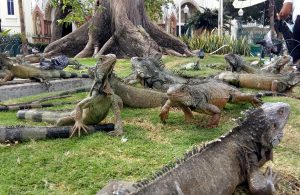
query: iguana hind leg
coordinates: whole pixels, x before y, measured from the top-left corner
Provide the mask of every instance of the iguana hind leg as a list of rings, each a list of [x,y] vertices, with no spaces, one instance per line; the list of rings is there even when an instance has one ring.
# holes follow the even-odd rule
[[[204,106],[203,105],[200,111],[202,111],[207,114],[212,116],[209,121],[207,125],[206,126],[202,124],[197,124],[200,126],[208,128],[212,128],[218,126],[220,120],[221,114],[221,110],[216,106],[212,104],[208,104]]]
[[[75,121],[73,116],[68,116],[61,118],[57,121],[56,126],[65,126],[74,125]]]
[[[8,70],[5,70],[5,77],[4,78],[0,80],[0,85],[4,84],[5,82],[13,80],[14,76],[12,72]]]
[[[123,124],[121,118],[121,108],[123,107],[122,100],[120,97],[114,94],[113,94],[111,98],[112,98],[112,106],[111,108],[114,113],[115,121],[115,130],[108,133],[109,135],[114,136],[118,136],[123,134]]]

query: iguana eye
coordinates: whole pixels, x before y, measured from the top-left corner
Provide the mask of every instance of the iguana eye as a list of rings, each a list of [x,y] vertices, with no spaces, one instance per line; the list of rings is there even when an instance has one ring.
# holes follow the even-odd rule
[[[284,110],[285,109],[281,108],[276,112],[280,115],[283,115],[284,114]]]

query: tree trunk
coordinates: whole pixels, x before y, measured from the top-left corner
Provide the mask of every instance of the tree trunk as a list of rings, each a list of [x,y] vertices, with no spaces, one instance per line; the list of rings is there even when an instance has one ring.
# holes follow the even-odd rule
[[[55,10],[53,22],[54,22],[51,35],[51,42],[53,42],[61,38],[62,38],[63,30],[63,25],[65,24],[59,24],[57,21],[61,19],[64,19],[69,13],[71,8],[70,7],[66,7],[63,11],[62,9],[63,5],[61,2],[56,8]]]
[[[23,55],[27,55],[29,54],[28,49],[28,44],[27,46],[28,42],[26,36],[25,24],[24,17],[23,4],[22,0],[18,0],[19,10],[20,23],[21,29],[21,33],[22,49]]]
[[[270,23],[271,37],[274,38],[275,36],[275,29],[274,25],[275,27],[274,18],[274,8],[275,4],[274,0],[269,0],[269,13]]]
[[[150,21],[145,13],[144,4],[144,0],[96,0],[95,7],[95,12],[91,20],[86,23],[81,27],[70,34],[52,43],[44,50],[47,55],[53,55],[64,54],[69,56],[84,57],[108,53],[114,53],[119,57],[146,56],[169,50],[173,50],[181,54],[193,55],[184,43],[172,35],[165,32]]]

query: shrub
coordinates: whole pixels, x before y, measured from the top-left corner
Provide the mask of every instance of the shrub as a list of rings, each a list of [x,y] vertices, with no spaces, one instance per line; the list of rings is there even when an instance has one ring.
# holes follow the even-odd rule
[[[197,50],[201,48],[203,48],[206,53],[210,53],[215,51],[225,45],[229,45],[225,47],[224,47],[217,52],[215,53],[218,54],[222,54],[233,53],[248,56],[250,55],[250,45],[246,37],[237,40],[233,40],[229,37],[231,36],[224,35],[226,36],[220,36],[206,32],[204,32],[199,36],[191,37],[193,38],[182,37],[182,40],[193,50]]]

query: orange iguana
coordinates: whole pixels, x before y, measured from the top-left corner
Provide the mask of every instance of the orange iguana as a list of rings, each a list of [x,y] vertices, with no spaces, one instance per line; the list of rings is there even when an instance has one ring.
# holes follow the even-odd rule
[[[218,125],[220,118],[221,113],[221,109],[228,103],[250,103],[256,107],[261,105],[262,103],[255,95],[249,94],[245,94],[241,92],[237,89],[219,81],[211,79],[210,80],[204,81],[200,84],[193,85],[181,84],[174,84],[170,86],[167,92],[168,99],[164,106],[161,109],[160,118],[164,123],[168,117],[169,110],[173,106],[179,106],[183,111],[185,116],[185,120],[189,121],[192,119],[193,115],[191,111],[194,111],[208,114],[212,116],[207,126],[208,127],[214,127]]]

